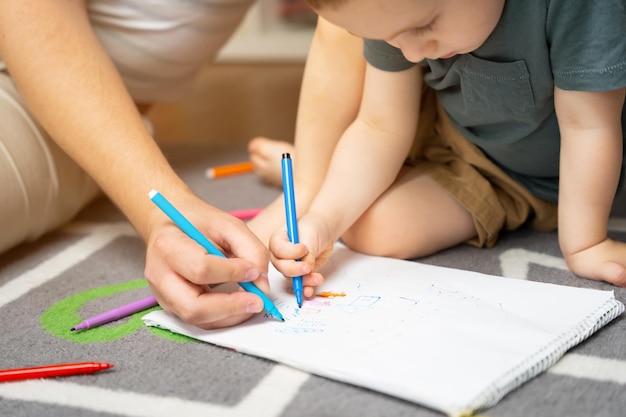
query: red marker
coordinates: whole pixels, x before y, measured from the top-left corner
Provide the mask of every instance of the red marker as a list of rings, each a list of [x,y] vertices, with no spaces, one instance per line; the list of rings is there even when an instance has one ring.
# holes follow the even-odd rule
[[[14,369],[0,370],[0,382],[6,382],[23,380],[77,375],[94,373],[111,368],[113,364],[98,362],[81,362],[77,363],[60,364],[26,368],[18,368]]]

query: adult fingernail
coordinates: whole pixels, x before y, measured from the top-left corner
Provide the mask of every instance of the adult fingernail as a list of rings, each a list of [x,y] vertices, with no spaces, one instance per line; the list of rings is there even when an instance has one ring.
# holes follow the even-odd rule
[[[252,281],[256,280],[259,277],[260,273],[257,269],[252,268],[252,269],[247,270],[244,276],[244,280],[247,281]]]
[[[246,310],[247,313],[257,313],[261,311],[263,307],[262,306],[261,304],[256,303],[252,303],[247,305]]]

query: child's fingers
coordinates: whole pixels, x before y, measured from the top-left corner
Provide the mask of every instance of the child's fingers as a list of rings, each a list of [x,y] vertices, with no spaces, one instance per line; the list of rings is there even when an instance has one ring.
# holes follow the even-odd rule
[[[308,252],[308,248],[302,243],[295,244],[289,241],[286,231],[282,229],[281,233],[273,235],[270,239],[269,244],[270,253],[273,258],[282,259],[298,259],[304,257]]]
[[[314,272],[307,275],[303,276],[303,286],[307,287],[311,287],[311,288],[319,286],[323,284],[324,280],[323,276],[320,273]]]
[[[304,284],[303,294],[305,298],[312,298],[315,294],[316,288],[323,284],[325,278],[319,273],[314,272],[303,277],[303,286]]]
[[[279,259],[272,256],[272,262],[278,271],[287,277],[304,276],[312,272],[312,268],[309,264],[305,262],[301,262],[291,259]]]

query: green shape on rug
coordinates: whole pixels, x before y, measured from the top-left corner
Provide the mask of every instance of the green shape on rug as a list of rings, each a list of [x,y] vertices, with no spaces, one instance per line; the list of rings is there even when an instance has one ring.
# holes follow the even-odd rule
[[[100,298],[111,296],[122,292],[147,287],[148,283],[145,279],[139,279],[118,284],[91,289],[63,299],[46,310],[39,319],[43,329],[55,336],[73,342],[86,344],[112,341],[129,335],[141,329],[146,327],[141,319],[147,313],[161,308],[157,306],[141,312],[136,313],[124,319],[120,319],[117,325],[113,322],[106,325],[79,331],[71,331],[71,328],[84,320],[77,314],[83,305],[90,301]],[[160,337],[178,342],[186,342],[195,340],[185,336],[161,329],[152,327],[147,328],[153,334]]]

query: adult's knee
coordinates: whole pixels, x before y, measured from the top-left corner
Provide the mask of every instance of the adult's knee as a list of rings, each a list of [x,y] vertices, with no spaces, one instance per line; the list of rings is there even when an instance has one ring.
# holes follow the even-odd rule
[[[91,178],[56,145],[31,115],[11,79],[6,72],[0,71],[0,112],[3,118],[0,129],[0,181],[2,185],[3,197],[0,203],[0,222],[3,232],[0,236],[0,253],[24,241],[33,240],[66,222],[98,194],[99,190]]]

